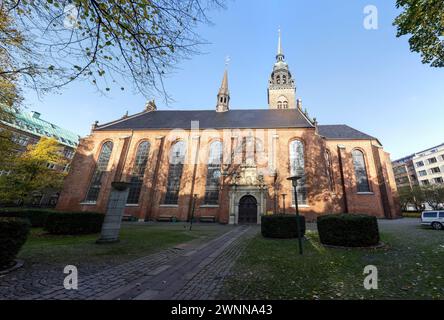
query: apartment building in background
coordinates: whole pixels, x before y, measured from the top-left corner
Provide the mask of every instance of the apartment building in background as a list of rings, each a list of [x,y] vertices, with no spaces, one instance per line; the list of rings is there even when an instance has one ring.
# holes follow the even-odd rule
[[[418,176],[419,184],[425,186],[432,184],[440,184],[444,183],[444,143],[442,144],[420,152],[416,153],[413,158],[413,162]]]
[[[398,188],[409,187],[411,188],[418,185],[418,180],[417,175],[413,161],[414,154],[402,158],[392,162],[393,169],[395,177],[396,184]]]
[[[25,111],[13,110],[13,117],[9,120],[0,120],[0,130],[7,130],[12,132],[12,138],[17,146],[17,152],[24,152],[29,145],[35,144],[43,137],[53,138],[57,140],[63,148],[63,154],[68,162],[62,167],[52,163],[48,163],[48,168],[61,171],[68,172],[70,167],[70,163],[75,153],[79,142],[80,136],[41,118],[41,114],[35,111],[27,112]],[[34,194],[32,202],[34,205],[47,206],[55,206],[59,194],[58,190],[47,194]],[[1,170],[0,175],[10,174],[8,170]]]
[[[407,187],[411,187],[419,185],[424,186],[435,184],[440,184],[444,183],[444,142],[443,144],[421,151],[394,161],[392,163],[396,183],[398,188]]]

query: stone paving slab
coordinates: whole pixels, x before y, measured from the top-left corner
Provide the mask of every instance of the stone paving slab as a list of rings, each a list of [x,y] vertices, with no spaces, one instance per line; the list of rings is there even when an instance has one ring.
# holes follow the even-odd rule
[[[216,297],[229,270],[247,243],[260,229],[256,226],[239,226],[206,243],[192,242],[172,248],[113,267],[109,267],[97,272],[91,272],[85,276],[81,275],[86,273],[79,269],[79,290],[67,290],[62,286],[64,274],[58,269],[57,279],[51,278],[51,272],[38,272],[29,278],[11,276],[0,280],[0,299],[52,300],[91,299],[107,300],[112,299],[207,299]]]

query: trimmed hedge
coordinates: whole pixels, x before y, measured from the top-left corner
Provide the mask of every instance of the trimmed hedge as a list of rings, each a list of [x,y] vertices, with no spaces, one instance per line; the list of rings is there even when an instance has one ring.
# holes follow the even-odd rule
[[[402,217],[411,218],[421,218],[422,212],[412,211],[405,211],[403,212],[402,213]]]
[[[297,215],[268,215],[261,217],[261,232],[264,237],[269,238],[279,238],[284,239],[293,238],[297,238]],[[304,236],[306,228],[304,216],[299,216],[300,228],[301,232],[301,236]]]
[[[13,217],[25,219],[28,219],[32,227],[37,227],[39,228],[44,227],[48,215],[54,212],[53,210],[25,209],[5,209],[0,211],[0,217]]]
[[[27,220],[18,218],[10,217],[4,218],[3,216],[0,220],[0,269],[7,267],[11,264],[20,250],[23,245],[26,241],[30,230],[30,224]]]
[[[58,212],[56,213],[50,213],[47,218],[44,230],[51,234],[67,235],[88,234],[96,233],[100,232],[104,219],[105,215],[101,213],[87,212]]]
[[[333,215],[318,216],[317,221],[317,227],[321,243],[328,245],[342,246],[347,247],[363,247],[378,245],[380,240],[378,226],[376,217],[366,215],[346,214],[335,214]]]

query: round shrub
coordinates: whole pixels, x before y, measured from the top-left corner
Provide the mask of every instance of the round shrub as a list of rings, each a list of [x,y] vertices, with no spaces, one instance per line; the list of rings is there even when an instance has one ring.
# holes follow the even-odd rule
[[[334,215],[319,216],[317,220],[317,227],[321,243],[328,245],[342,246],[347,247],[363,247],[378,245],[380,240],[378,226],[376,217],[364,215],[348,214],[336,214]]]
[[[103,223],[104,218],[104,214],[100,213],[84,212],[59,212],[55,213],[48,214],[44,228],[45,231],[51,234],[66,235],[88,234],[97,233],[101,231],[101,227]]]
[[[264,237],[269,238],[280,238],[284,239],[291,238],[297,238],[297,215],[270,215],[266,216],[261,216],[261,232]],[[301,237],[305,235],[305,216],[299,216],[300,227],[300,231]]]
[[[35,227],[40,228],[44,227],[46,220],[48,215],[54,211],[50,210],[28,209],[7,209],[0,211],[0,217],[15,217],[20,218],[27,219],[31,222],[31,227]]]
[[[26,241],[30,230],[30,224],[28,220],[17,218],[0,218],[0,269],[9,266],[13,261],[23,245]]]

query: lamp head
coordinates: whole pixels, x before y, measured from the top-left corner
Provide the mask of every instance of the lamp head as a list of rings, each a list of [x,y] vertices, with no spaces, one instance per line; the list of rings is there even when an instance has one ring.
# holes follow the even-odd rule
[[[297,181],[303,178],[303,177],[299,175],[294,175],[296,176],[292,176],[286,179],[292,181],[293,188],[294,187],[298,186],[297,185]]]

